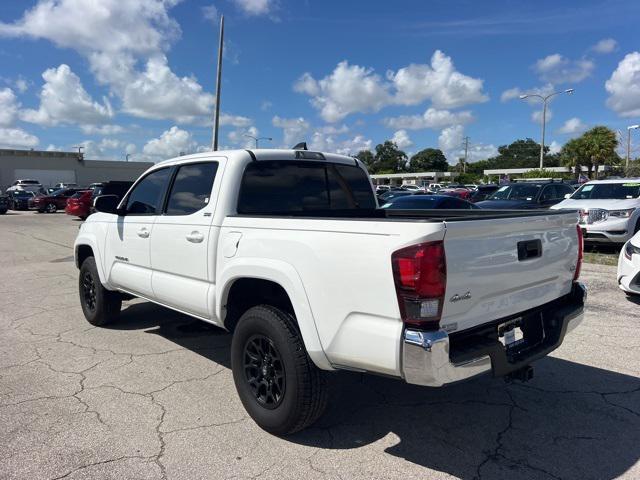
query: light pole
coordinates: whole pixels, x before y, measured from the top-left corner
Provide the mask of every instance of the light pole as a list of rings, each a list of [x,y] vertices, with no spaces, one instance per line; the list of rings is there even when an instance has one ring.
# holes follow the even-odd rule
[[[271,141],[274,140],[270,137],[257,137],[247,134],[242,135],[244,136],[253,139],[255,142],[255,146],[256,150],[258,148],[259,140],[267,140]]]
[[[626,169],[628,172],[629,166],[631,147],[631,130],[640,128],[640,125],[632,125],[627,127],[628,134],[627,135],[627,142],[626,163]]]
[[[128,162],[131,155],[132,154],[127,153],[126,154],[125,158],[126,162]]]
[[[545,96],[538,94],[522,94],[519,98],[523,100],[530,97],[535,97],[541,99],[543,102],[542,134],[541,136],[540,159],[540,170],[543,170],[544,152],[545,141],[546,119],[547,103],[549,99],[556,95],[563,94],[561,93],[572,94],[575,90],[571,88],[563,91],[557,91]]]

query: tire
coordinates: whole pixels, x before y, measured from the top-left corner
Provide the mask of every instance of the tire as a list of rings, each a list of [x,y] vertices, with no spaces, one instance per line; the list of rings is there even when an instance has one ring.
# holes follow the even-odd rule
[[[102,286],[98,273],[94,257],[89,257],[84,260],[80,269],[79,280],[79,291],[80,301],[84,316],[89,323],[95,326],[103,326],[109,324],[117,318],[120,312],[122,304],[122,300],[118,292],[109,291]]]
[[[281,310],[267,305],[260,305],[250,309],[243,314],[237,325],[233,336],[231,350],[231,363],[235,386],[239,396],[246,410],[255,422],[264,430],[276,435],[288,435],[304,429],[316,421],[323,414],[328,398],[328,392],[325,374],[313,364],[307,353],[293,317]]]
[[[54,203],[50,203],[46,205],[45,209],[46,213],[56,213],[57,211],[57,207]]]
[[[7,213],[7,209],[1,209],[0,212],[0,214],[5,214]]]

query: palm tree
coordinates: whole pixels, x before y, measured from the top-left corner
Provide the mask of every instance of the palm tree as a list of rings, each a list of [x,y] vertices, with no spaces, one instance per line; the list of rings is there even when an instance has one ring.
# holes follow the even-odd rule
[[[581,138],[585,145],[585,152],[590,159],[592,164],[595,169],[596,179],[598,176],[598,169],[599,165],[610,164],[619,164],[620,158],[615,151],[618,145],[618,140],[614,131],[604,126],[597,126],[584,133]]]
[[[591,176],[592,164],[589,156],[587,155],[585,142],[582,137],[569,140],[563,147],[560,154],[562,163],[574,171],[576,175],[576,179],[580,175],[582,166],[586,166],[588,169],[588,175]]]

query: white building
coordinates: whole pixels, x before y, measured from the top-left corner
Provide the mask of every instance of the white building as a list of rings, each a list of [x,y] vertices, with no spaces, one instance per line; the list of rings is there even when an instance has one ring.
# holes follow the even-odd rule
[[[421,172],[419,173],[408,173],[386,174],[379,174],[371,175],[374,185],[380,185],[384,184],[391,185],[401,185],[405,184],[422,186],[431,183],[449,182],[453,181],[458,174],[457,172]]]

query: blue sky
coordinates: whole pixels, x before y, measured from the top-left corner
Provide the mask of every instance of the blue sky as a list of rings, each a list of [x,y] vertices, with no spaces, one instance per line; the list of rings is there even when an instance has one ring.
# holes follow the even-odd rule
[[[522,137],[540,138],[539,103],[518,100],[519,93],[575,89],[575,95],[557,95],[550,105],[547,142],[555,149],[590,126],[604,124],[624,132],[628,125],[640,123],[640,47],[637,34],[640,3],[632,1],[491,1],[373,1],[199,0],[61,0],[3,1],[0,8],[0,147],[66,150],[83,144],[88,158],[138,159],[155,160],[209,148],[219,13],[226,14],[226,43],[223,79],[221,146],[232,148],[245,147],[250,140],[244,134],[273,137],[262,146],[290,146],[305,139],[312,148],[354,154],[392,137],[409,154],[430,146],[442,148],[451,163],[458,158],[464,136],[470,136],[472,162],[494,154],[496,147]]]

